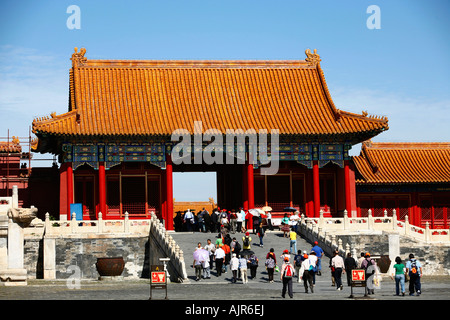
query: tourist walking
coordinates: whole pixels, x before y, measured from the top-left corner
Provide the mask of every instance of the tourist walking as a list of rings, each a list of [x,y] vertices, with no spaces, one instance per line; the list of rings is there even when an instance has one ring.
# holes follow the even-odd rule
[[[211,266],[209,260],[205,259],[207,260],[202,261],[203,278],[206,279],[210,279],[210,268]]]
[[[198,260],[194,260],[193,265],[193,267],[195,270],[196,281],[199,281],[201,277],[202,271],[202,261]]]
[[[334,275],[335,279],[336,287],[337,290],[341,290],[343,289],[342,280],[341,275],[342,277],[342,273],[345,273],[345,267],[343,258],[340,256],[338,250],[336,250],[335,255],[332,259],[332,267],[333,265],[335,271]]]
[[[262,222],[259,226],[258,230],[258,234],[260,241],[259,247],[263,248],[263,239],[265,235],[265,233],[264,229],[262,225]]]
[[[253,216],[252,217],[252,229],[253,234],[255,234],[256,236],[260,223],[260,216],[255,215]]]
[[[297,233],[298,229],[298,222],[300,221],[299,212],[300,211],[295,211],[291,216],[289,219],[290,221],[290,225],[291,225],[293,230]]]
[[[270,231],[273,231],[273,226],[271,220],[272,216],[270,211],[267,211],[266,214],[266,219],[268,227]]]
[[[239,271],[240,271],[243,284],[244,284],[248,283],[248,279],[247,268],[248,261],[245,257],[241,255],[239,259]]]
[[[305,291],[305,293],[308,293],[308,287],[311,291],[311,293],[314,293],[313,276],[313,272],[312,267],[310,264],[310,259],[309,261],[308,256],[305,252],[305,259],[301,262],[301,266],[299,270],[300,275],[299,276],[299,280],[300,278],[303,280]]]
[[[295,255],[297,251],[297,232],[292,228],[289,234],[290,240],[290,253]]]
[[[211,269],[213,266],[214,258],[214,254],[216,249],[215,245],[211,242],[211,239],[207,239],[207,244],[204,248],[209,252],[210,262],[209,260],[210,266]]]
[[[360,269],[361,267],[362,261],[364,261],[365,257],[365,253],[363,252],[360,253],[360,257],[357,261],[357,268]]]
[[[274,252],[274,248],[270,248],[268,254],[267,252],[266,259],[267,259],[271,256],[274,260],[276,265],[277,262],[276,259],[276,256]]]
[[[303,256],[301,250],[298,250],[296,255],[294,257],[294,264],[295,272],[297,276],[297,282],[300,283],[301,281],[301,275],[300,270],[302,263],[304,259],[302,259]]]
[[[237,257],[236,253],[233,253],[230,262],[230,268],[232,272],[232,283],[236,283],[237,281],[239,266],[239,260]]]
[[[224,273],[227,273],[227,269],[231,259],[231,249],[229,245],[227,244],[223,244],[222,248],[225,253],[225,257],[222,269]],[[230,241],[231,243],[231,238]]]
[[[193,213],[189,210],[191,209],[187,209],[186,213],[184,215],[184,219],[187,231],[191,231],[193,230],[193,226],[195,222]]]
[[[285,214],[281,221],[281,231],[283,231],[283,237],[288,237],[287,235],[290,230],[289,222],[290,222],[289,218],[287,213],[285,213]]]
[[[284,264],[285,259],[284,261],[285,257],[291,258],[290,257],[290,255],[288,250],[286,249],[285,249],[280,257]]]
[[[286,290],[291,299],[292,297],[293,299],[293,290],[292,286],[293,278],[295,274],[295,270],[293,266],[290,264],[289,257],[285,256],[284,261],[280,274],[280,278],[282,282],[283,285],[282,290],[282,297],[285,298]]]
[[[237,227],[237,214],[233,209],[230,214],[230,221],[231,233],[234,234],[236,233]]]
[[[240,244],[236,239],[234,236],[230,245],[231,249],[231,252],[236,254],[238,257],[242,248]]]
[[[258,265],[259,261],[256,255],[255,254],[251,254],[249,258],[249,263],[250,273],[251,279],[255,279],[256,277]]]
[[[203,210],[199,213],[197,215],[197,220],[200,233],[201,232],[205,232],[206,230],[204,222],[204,214],[205,210],[203,207]]]
[[[192,267],[193,267],[195,271],[196,281],[198,281],[201,279],[202,271],[202,262],[199,258],[195,259],[196,255],[194,253],[194,259]],[[201,252],[196,250],[201,250],[203,249],[200,242],[199,241],[196,249],[194,249],[198,252],[196,253]]]
[[[181,214],[182,211],[177,211],[174,219],[174,223],[175,231],[178,232],[182,232],[183,230],[183,218]]]
[[[313,285],[315,285],[315,276],[317,272],[317,265],[318,259],[316,255],[315,251],[311,251],[309,255],[308,254],[308,259],[312,267],[313,273],[312,272],[313,281]]]
[[[226,229],[227,234],[228,233],[230,229],[228,217],[227,217],[226,213],[222,213],[220,220],[221,230],[224,229]]]
[[[403,297],[405,294],[405,279],[406,267],[402,262],[401,258],[398,255],[395,259],[395,263],[393,267],[391,275],[391,279],[395,279],[396,291],[396,295],[399,296],[400,294],[400,290],[401,288],[401,293]]]
[[[249,232],[246,232],[244,237],[242,238],[243,244],[243,250],[250,250],[251,248],[251,243],[252,239],[249,234]]]
[[[273,277],[276,265],[275,257],[274,253],[272,256],[269,251],[269,253],[266,259],[265,264],[268,275],[268,279],[269,283],[273,283],[274,282]]]
[[[324,255],[324,252],[322,248],[318,245],[318,241],[316,241],[315,240],[314,245],[311,250],[314,251],[318,260],[317,261],[317,275],[321,276],[321,262]]]
[[[213,211],[211,215],[211,224],[210,226],[211,232],[215,232],[220,231],[220,227],[219,220],[220,213],[217,209],[213,210]]]
[[[332,256],[329,261],[329,266],[331,273],[331,282],[332,282],[331,286],[334,287],[335,285],[335,270],[333,266],[332,265],[332,257],[333,259],[335,255],[335,251],[333,251],[332,254]]]
[[[376,270],[375,269],[376,262],[370,257],[370,253],[366,251],[364,260],[361,263],[361,268],[365,270],[365,274],[366,284],[367,294],[374,294],[373,278],[372,275],[374,275]]]
[[[206,232],[210,232],[211,221],[211,217],[210,216],[209,211],[205,210],[203,211],[203,215],[204,231]]]
[[[351,278],[352,270],[356,268],[356,262],[354,258],[352,256],[350,252],[346,254],[348,255],[344,261],[345,268],[345,272],[347,276],[347,282],[348,286],[351,286]]]
[[[421,283],[420,279],[422,276],[422,267],[420,262],[415,258],[413,254],[409,254],[409,260],[406,264],[406,268],[409,276],[410,281],[409,286],[409,294],[410,296],[414,295],[415,291],[418,297],[421,293]]]
[[[237,232],[242,232],[242,229],[243,223],[245,220],[245,213],[242,208],[240,208],[236,215],[237,215],[236,220],[237,228]]]
[[[215,263],[216,267],[217,277],[221,276],[222,272],[222,268],[224,264],[225,260],[225,253],[223,249],[222,248],[223,244],[219,244],[219,247],[216,249],[215,254]]]

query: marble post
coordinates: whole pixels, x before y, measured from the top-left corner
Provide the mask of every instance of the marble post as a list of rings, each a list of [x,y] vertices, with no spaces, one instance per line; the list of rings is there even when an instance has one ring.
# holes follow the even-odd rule
[[[23,228],[27,227],[36,216],[37,209],[33,207],[29,209],[18,208],[18,191],[17,186],[13,186],[12,205],[8,211],[7,251],[7,268],[0,269],[0,285],[9,286],[14,286],[27,285],[27,271],[24,267],[24,232]]]

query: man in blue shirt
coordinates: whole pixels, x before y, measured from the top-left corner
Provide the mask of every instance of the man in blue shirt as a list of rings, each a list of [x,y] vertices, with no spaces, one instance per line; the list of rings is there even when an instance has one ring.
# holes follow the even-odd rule
[[[410,278],[409,288],[410,294],[410,296],[414,295],[415,290],[418,297],[421,293],[421,284],[420,279],[422,275],[422,267],[420,263],[420,262],[415,259],[413,254],[409,254],[409,260],[406,264],[406,268]]]
[[[314,243],[314,247],[310,250],[315,252],[318,259],[317,262],[317,275],[321,276],[321,260],[324,254],[324,251],[318,246],[318,242],[316,240]]]

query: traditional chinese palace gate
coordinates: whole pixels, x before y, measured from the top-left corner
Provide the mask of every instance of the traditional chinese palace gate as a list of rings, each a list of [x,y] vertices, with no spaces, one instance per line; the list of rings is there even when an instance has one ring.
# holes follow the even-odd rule
[[[271,205],[275,212],[287,206],[296,207],[308,216],[318,216],[321,208],[328,216],[339,216],[346,209],[350,215],[357,215],[355,183],[355,169],[348,152],[353,145],[369,139],[388,129],[387,118],[350,113],[339,110],[334,105],[326,84],[318,55],[307,50],[305,60],[293,61],[146,61],[124,60],[87,60],[84,49],[76,50],[71,59],[69,104],[68,113],[33,120],[33,132],[39,139],[33,151],[58,154],[60,164],[60,216],[70,217],[70,204],[82,203],[83,219],[95,219],[100,211],[105,219],[118,219],[126,212],[133,218],[147,218],[152,211],[165,220],[167,229],[173,229],[173,171],[213,171],[217,173],[218,206],[222,208],[249,208]],[[170,153],[178,142],[171,140],[171,134],[183,128],[193,137],[195,121],[201,121],[204,133],[208,130],[215,130],[225,134],[228,130],[279,130],[279,171],[273,175],[263,175],[260,170],[270,165],[259,162],[251,163],[248,156],[248,145],[244,163],[222,164],[174,164]]]

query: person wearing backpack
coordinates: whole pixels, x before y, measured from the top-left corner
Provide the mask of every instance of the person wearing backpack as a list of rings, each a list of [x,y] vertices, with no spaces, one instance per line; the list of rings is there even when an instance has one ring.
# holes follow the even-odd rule
[[[302,258],[303,256],[301,250],[298,250],[296,255],[294,257],[294,266],[296,274],[298,278],[297,282],[300,283],[301,281],[301,275],[299,271],[300,270],[303,259]]]
[[[288,291],[288,294],[292,299],[293,297],[292,280],[295,274],[295,270],[293,266],[291,265],[289,261],[289,257],[285,256],[284,261],[280,274],[281,274],[280,278],[283,284],[282,293],[282,297],[285,298],[286,291]]]
[[[251,279],[255,279],[256,277],[258,265],[259,260],[255,254],[251,254],[249,258],[250,264],[249,262],[250,272]]]
[[[422,267],[420,262],[416,260],[413,254],[409,254],[409,260],[406,265],[406,269],[408,273],[410,279],[409,286],[409,294],[410,296],[414,295],[415,291],[418,297],[421,293],[421,284],[420,279],[422,276]]]
[[[249,235],[249,232],[246,232],[245,236],[242,238],[243,244],[243,250],[250,250],[251,248],[251,243],[252,239]]]
[[[237,241],[235,237],[234,236],[230,245],[232,253],[236,253],[234,254],[239,255],[240,252],[242,248],[239,242]]]

